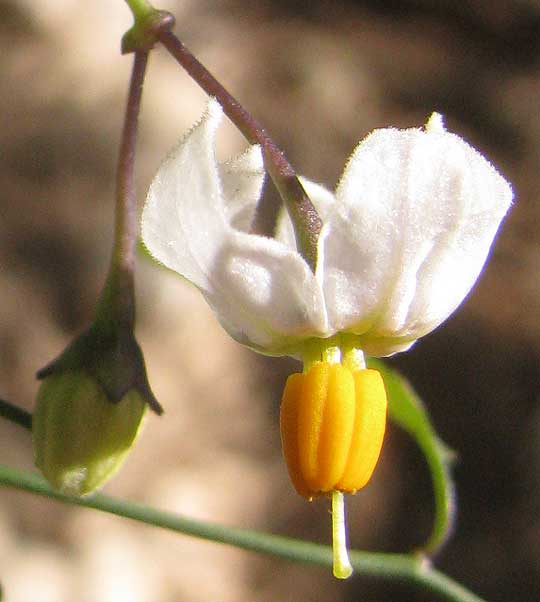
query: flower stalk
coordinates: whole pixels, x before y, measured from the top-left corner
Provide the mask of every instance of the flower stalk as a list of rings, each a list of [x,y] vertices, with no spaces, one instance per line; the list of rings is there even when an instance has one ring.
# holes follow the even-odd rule
[[[133,14],[135,21],[134,26],[123,36],[122,49],[124,53],[142,49],[151,49],[157,41],[161,42],[173,57],[199,85],[208,95],[216,98],[229,118],[238,128],[250,144],[260,144],[263,154],[266,168],[284,202],[294,227],[297,248],[314,274],[317,263],[317,244],[322,228],[322,222],[313,204],[297,176],[295,171],[282,152],[260,124],[224,87],[184,45],[172,31],[174,17],[165,11],[156,10],[145,0],[126,0]],[[256,226],[253,220],[252,229]]]
[[[135,51],[129,91],[119,153],[117,172],[114,243],[108,278],[98,306],[96,320],[101,323],[108,322],[115,324],[121,323],[125,328],[132,329],[135,323],[134,278],[136,244],[138,233],[137,210],[134,174],[138,116],[140,111],[143,85],[148,59],[148,51]]]
[[[162,30],[157,35],[158,39],[174,58],[208,95],[216,98],[227,116],[238,128],[250,144],[257,144],[261,146],[266,168],[284,202],[292,222],[296,239],[296,247],[314,273],[317,265],[317,243],[322,227],[322,222],[314,206],[297,176],[295,171],[285,156],[265,130],[258,122],[224,87],[185,46],[171,30]]]

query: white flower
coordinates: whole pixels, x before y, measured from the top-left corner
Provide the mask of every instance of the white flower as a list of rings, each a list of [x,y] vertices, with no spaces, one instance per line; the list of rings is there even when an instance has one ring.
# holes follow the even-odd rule
[[[409,348],[415,340],[434,329],[452,313],[472,288],[483,266],[500,223],[511,203],[512,189],[484,157],[456,135],[445,131],[440,115],[434,114],[424,129],[376,129],[358,145],[348,163],[334,194],[317,184],[301,179],[324,224],[318,247],[318,264],[314,275],[295,247],[291,223],[285,217],[275,240],[248,232],[263,183],[264,171],[260,149],[253,145],[242,155],[224,164],[216,163],[214,137],[222,117],[222,108],[212,99],[201,121],[195,126],[161,166],[149,190],[142,221],[143,240],[154,257],[199,287],[227,331],[240,342],[267,354],[298,354],[307,340],[347,333],[358,335],[354,345],[372,355],[386,356]]]

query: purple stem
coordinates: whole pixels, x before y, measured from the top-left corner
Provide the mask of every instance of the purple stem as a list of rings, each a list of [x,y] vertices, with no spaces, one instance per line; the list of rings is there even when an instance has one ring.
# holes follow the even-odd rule
[[[215,97],[222,106],[226,114],[251,144],[259,144],[263,152],[266,168],[287,207],[295,230],[298,249],[313,271],[315,271],[317,256],[317,241],[321,230],[322,224],[316,210],[297,177],[293,168],[265,130],[196,58],[169,29],[157,32],[158,38],[168,51],[209,96]]]
[[[120,322],[129,328],[133,328],[135,320],[134,279],[136,245],[138,234],[137,207],[134,172],[135,156],[138,127],[138,117],[140,110],[143,86],[148,58],[148,50],[135,51],[119,154],[117,170],[117,180],[114,245],[110,270],[98,309],[98,316],[108,322]]]

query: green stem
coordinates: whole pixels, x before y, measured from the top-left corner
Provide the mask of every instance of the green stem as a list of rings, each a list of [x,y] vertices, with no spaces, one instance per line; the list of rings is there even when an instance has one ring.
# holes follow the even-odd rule
[[[155,11],[151,4],[145,0],[125,0],[133,14],[135,20],[143,20]]]
[[[32,415],[27,411],[4,400],[0,399],[0,416],[29,430],[32,430]]]
[[[114,498],[101,494],[83,498],[75,498],[67,496],[53,490],[37,475],[17,470],[0,464],[0,485],[23,490],[59,500],[63,502],[95,509],[172,531],[265,554],[274,555],[286,559],[332,568],[333,559],[331,547],[275,535],[200,521],[162,511],[137,503]],[[445,575],[437,571],[419,557],[403,554],[372,553],[357,551],[351,551],[351,560],[356,573],[366,576],[396,580],[410,583],[422,589],[430,591],[442,602],[486,602]]]
[[[431,422],[421,399],[408,382],[402,376],[380,360],[373,358],[369,358],[368,367],[378,370],[383,376],[388,396],[388,410],[390,419],[406,431],[414,440],[425,457],[432,479],[435,507],[435,514],[431,533],[427,541],[422,547],[422,552],[432,557],[439,552],[452,533],[455,511],[455,494],[453,480],[451,474],[451,453],[439,439]]]

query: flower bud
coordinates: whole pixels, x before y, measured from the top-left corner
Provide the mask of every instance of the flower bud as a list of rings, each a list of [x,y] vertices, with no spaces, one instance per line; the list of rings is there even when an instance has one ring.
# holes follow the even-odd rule
[[[288,378],[282,400],[281,411],[281,433],[283,450],[292,482],[299,494],[309,499],[320,494],[336,491],[353,493],[367,484],[377,463],[382,445],[385,430],[387,398],[382,377],[378,371],[369,369],[351,371],[343,365],[319,362],[305,374],[293,374]]]
[[[148,383],[143,355],[129,323],[96,321],[80,335],[53,361],[38,372],[37,377],[43,380],[38,396],[33,422],[33,439],[36,464],[53,487],[72,495],[85,495],[100,487],[116,472],[135,441],[147,406],[160,415],[163,410],[155,398]]]
[[[131,389],[116,403],[111,403],[103,389],[94,378],[80,370],[68,370],[45,377],[38,393],[37,404],[33,417],[33,440],[36,465],[53,487],[68,495],[85,495],[100,487],[118,470],[141,430],[142,421],[147,405],[140,393],[135,389]]]

